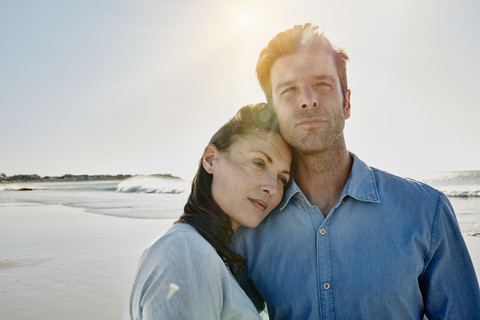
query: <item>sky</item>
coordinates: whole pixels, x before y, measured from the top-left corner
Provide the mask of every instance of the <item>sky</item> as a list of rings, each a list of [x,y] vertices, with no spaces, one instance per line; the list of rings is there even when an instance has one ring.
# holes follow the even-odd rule
[[[334,45],[345,49],[350,58],[347,67],[348,84],[351,90],[352,115],[346,122],[345,134],[348,149],[370,165],[399,175],[420,178],[436,171],[459,170],[480,170],[480,107],[477,94],[480,81],[480,19],[480,2],[473,0],[440,0],[366,1],[204,0],[155,1],[151,0],[14,1],[0,0],[0,173],[51,176],[67,174],[141,174],[168,173],[189,179],[194,175],[204,148],[213,133],[241,107],[247,104],[266,101],[255,76],[255,65],[260,50],[278,33],[295,25],[310,22],[320,27]]]

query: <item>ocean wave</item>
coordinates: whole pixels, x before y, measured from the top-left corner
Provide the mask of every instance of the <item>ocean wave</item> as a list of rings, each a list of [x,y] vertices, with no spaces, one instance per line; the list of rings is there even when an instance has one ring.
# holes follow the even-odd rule
[[[467,171],[454,171],[438,172],[434,174],[430,177],[426,179],[423,179],[426,183],[431,184],[441,183],[442,184],[448,184],[452,183],[459,184],[467,184],[480,185],[480,170],[469,170]]]
[[[433,176],[423,181],[424,182],[441,191],[450,198],[476,198],[480,197],[480,170],[471,170],[469,171],[453,171],[437,173],[433,178]]]
[[[116,191],[123,193],[145,193],[168,194],[179,194],[184,192],[188,183],[183,180],[173,179],[142,176],[137,176],[125,180],[121,182],[117,185]]]
[[[444,193],[447,197],[458,198],[467,198],[471,197],[473,198],[480,197],[480,190],[476,190],[478,191],[444,191]]]

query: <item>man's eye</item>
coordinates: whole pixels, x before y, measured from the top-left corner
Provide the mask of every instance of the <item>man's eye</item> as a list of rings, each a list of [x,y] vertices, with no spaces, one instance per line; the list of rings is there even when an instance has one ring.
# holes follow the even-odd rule
[[[295,89],[295,87],[288,87],[284,89],[281,93],[281,94],[285,94],[291,92],[293,92]]]
[[[323,81],[324,82],[320,82],[316,84],[317,87],[326,88],[332,88],[333,86],[333,84],[332,83]]]

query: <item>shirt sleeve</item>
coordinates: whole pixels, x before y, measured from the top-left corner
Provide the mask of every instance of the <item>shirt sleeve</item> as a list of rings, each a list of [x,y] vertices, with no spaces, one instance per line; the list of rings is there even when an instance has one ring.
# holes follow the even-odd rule
[[[219,272],[213,263],[209,263],[210,259],[202,259],[201,263],[192,260],[193,253],[189,251],[197,248],[192,244],[186,244],[184,237],[174,237],[174,242],[167,239],[161,239],[143,253],[140,261],[130,300],[130,319],[218,319],[222,308],[221,285],[217,284],[216,278],[207,276],[213,272]],[[195,252],[196,256],[202,256],[202,252]]]
[[[425,260],[425,269],[419,280],[420,286],[424,296],[425,312],[429,319],[478,319],[480,312],[480,291],[474,268],[450,202],[444,194],[440,193],[437,208],[432,227],[431,248]]]

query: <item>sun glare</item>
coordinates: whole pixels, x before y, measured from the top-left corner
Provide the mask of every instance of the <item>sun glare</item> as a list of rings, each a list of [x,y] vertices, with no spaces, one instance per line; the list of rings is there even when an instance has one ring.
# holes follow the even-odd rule
[[[237,19],[240,26],[244,28],[248,28],[252,26],[253,22],[253,18],[251,13],[247,13],[245,12],[240,14],[239,14]]]

